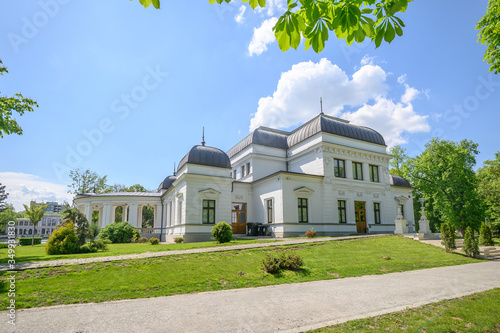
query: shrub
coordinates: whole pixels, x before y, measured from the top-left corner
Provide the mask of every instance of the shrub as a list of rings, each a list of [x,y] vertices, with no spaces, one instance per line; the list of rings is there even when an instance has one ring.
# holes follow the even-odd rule
[[[455,238],[455,234],[452,229],[451,224],[448,222],[441,224],[441,229],[440,227],[442,243],[441,244],[445,246],[446,253],[447,252],[452,252],[452,250],[456,249]]]
[[[230,225],[225,222],[218,222],[212,229],[212,235],[215,239],[217,241],[220,243],[224,243],[228,242],[232,240],[232,230]]]
[[[20,238],[18,239],[19,243],[19,245],[23,246],[28,245],[32,245],[32,238],[24,237],[26,238]],[[42,237],[36,237],[35,236],[33,245],[41,244]]]
[[[472,230],[470,226],[467,228],[465,232],[464,239],[464,244],[462,249],[465,254],[470,257],[477,257],[479,254],[479,250],[478,243],[474,235],[474,231]]]
[[[300,270],[303,265],[304,265],[303,260],[301,257],[294,253],[284,254],[283,252],[279,257],[275,257],[270,254],[266,254],[266,256],[263,260],[264,270],[268,273],[273,274],[277,274],[284,270],[296,270],[294,271]]]
[[[130,243],[131,241],[140,237],[140,235],[136,228],[135,228],[126,222],[118,222],[107,225],[104,229],[102,229],[99,235],[99,239],[107,239],[114,243]]]
[[[310,229],[305,232],[305,236],[309,238],[313,238],[316,237],[317,234],[316,231],[315,232],[313,228]]]
[[[9,247],[9,244],[2,244],[4,243],[0,244],[0,249],[7,248]]]
[[[140,237],[138,240],[139,243],[144,243],[148,242],[148,239],[145,237]]]
[[[73,223],[67,223],[62,226],[56,229],[49,238],[47,243],[45,247],[46,253],[50,255],[59,254],[69,254],[76,253],[80,252],[80,247],[76,233]]]
[[[479,244],[486,246],[493,246],[494,244],[492,237],[492,232],[491,228],[485,223],[483,222],[481,223],[479,239]]]
[[[150,239],[149,238],[149,242],[152,244],[150,245],[158,245],[159,243],[159,239],[154,237]]]
[[[97,238],[99,234],[101,229],[99,228],[98,223],[94,222],[92,222],[89,227],[89,232],[90,236],[92,239],[96,239]]]
[[[174,240],[174,242],[180,244],[178,243],[182,243],[184,242],[184,238],[182,237],[175,237]]]
[[[86,243],[80,247],[80,253],[92,253],[96,252],[100,250],[104,251],[108,250],[107,244],[109,243],[109,240],[97,239]]]

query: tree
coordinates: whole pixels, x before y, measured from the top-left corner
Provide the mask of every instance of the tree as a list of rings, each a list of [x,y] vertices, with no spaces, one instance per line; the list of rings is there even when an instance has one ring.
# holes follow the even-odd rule
[[[318,53],[322,51],[329,36],[329,32],[333,32],[338,39],[345,39],[347,44],[350,45],[354,42],[361,43],[368,37],[378,48],[384,40],[389,43],[397,36],[403,36],[404,23],[396,14],[405,12],[408,5],[412,0],[301,0],[297,1],[287,0],[287,10],[281,15],[273,29],[280,48],[284,52],[292,48],[297,49],[303,37],[305,41],[305,49],[313,48]],[[264,8],[267,0],[241,0],[253,9],[259,7]],[[156,9],[160,8],[160,0],[138,0],[146,8],[152,4]],[[228,3],[232,0],[208,0],[212,4]]]
[[[48,206],[48,204],[46,204],[42,203],[38,204],[34,202],[30,202],[30,206],[28,207],[27,205],[23,205],[25,209],[25,217],[28,218],[33,225],[32,244],[33,247],[34,243],[35,228],[43,217],[45,210]]]
[[[7,198],[9,194],[10,193],[5,193],[5,187],[7,186],[0,184],[0,212],[4,211],[7,207],[7,203],[5,201]]]
[[[441,237],[441,243],[445,248],[446,252],[452,252],[456,247],[455,239],[455,235],[449,222],[446,223],[442,223],[440,227]]]
[[[478,191],[482,198],[486,207],[486,215],[491,222],[494,229],[500,229],[500,152],[495,152],[495,160],[488,160],[484,161],[483,166],[477,172],[478,182],[479,180]]]
[[[492,232],[490,227],[484,222],[481,223],[481,224],[479,240],[479,244],[486,246],[493,246],[494,244],[492,237]]]
[[[0,138],[3,138],[3,135],[15,134],[22,135],[23,132],[22,129],[17,122],[13,117],[13,112],[17,113],[21,116],[26,112],[33,112],[33,108],[38,106],[37,102],[25,97],[20,93],[16,93],[13,97],[1,96],[0,94]],[[8,73],[7,67],[3,66],[2,60],[0,58],[0,75],[3,75],[4,73]]]
[[[21,217],[21,213],[16,213],[14,207],[11,205],[7,204],[4,210],[0,212],[0,234],[6,233],[5,232],[6,226],[9,221],[16,221],[17,218]]]
[[[476,29],[481,30],[478,34],[478,41],[487,46],[487,48],[483,59],[490,64],[489,70],[498,74],[500,71],[500,0],[489,0],[486,14],[481,18],[477,24]]]
[[[88,170],[82,171],[82,169],[76,169],[70,171],[70,177],[73,183],[67,187],[74,189],[67,192],[77,194],[94,192],[97,193],[104,193],[109,191],[110,187],[106,184],[107,180],[107,176],[101,176],[95,172]]]
[[[407,169],[406,164],[409,160],[409,156],[406,153],[406,149],[398,145],[396,145],[390,149],[388,153],[393,156],[389,163],[390,170],[389,171],[390,174],[400,176],[406,178],[407,176]]]
[[[80,210],[75,207],[71,207],[67,206],[61,215],[65,223],[70,223],[75,226],[76,230],[76,235],[78,239],[78,242],[80,246],[85,244],[86,239],[93,239],[90,230],[88,221],[86,217]]]
[[[463,247],[462,249],[465,254],[470,257],[477,257],[479,254],[479,249],[477,240],[475,237],[474,232],[470,226],[469,225],[466,229],[464,239]]]
[[[434,208],[439,210],[442,218],[451,224],[454,229],[459,229],[462,235],[468,225],[477,230],[483,218],[483,203],[477,191],[477,179],[473,168],[476,163],[475,157],[478,153],[477,144],[467,140],[463,140],[458,143],[435,138],[426,144],[424,152],[411,161],[409,168],[410,179],[423,195],[433,201]]]

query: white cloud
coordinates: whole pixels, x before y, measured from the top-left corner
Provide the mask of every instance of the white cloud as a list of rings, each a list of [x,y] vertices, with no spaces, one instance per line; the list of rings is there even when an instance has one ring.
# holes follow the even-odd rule
[[[252,39],[248,47],[248,51],[250,56],[263,54],[262,53],[267,50],[267,45],[275,42],[275,36],[272,30],[277,21],[277,17],[271,17],[263,22],[259,28],[254,28]]]
[[[246,6],[245,5],[241,5],[239,9],[238,13],[235,17],[235,21],[239,24],[240,24],[244,23],[245,19],[244,14],[246,10]]]
[[[401,102],[407,104],[414,100],[420,93],[420,91],[408,85],[406,85],[406,89],[404,94],[401,97]]]
[[[381,133],[389,146],[406,142],[405,133],[412,133],[430,130],[426,116],[419,115],[413,108],[411,101],[417,94],[408,86],[404,96],[405,102],[394,102],[386,97],[389,87],[386,82],[388,74],[381,67],[370,64],[365,64],[350,77],[336,65],[325,59],[321,59],[318,63],[310,62],[303,62],[292,66],[291,70],[283,73],[272,96],[265,97],[260,99],[258,109],[251,121],[250,130],[254,130],[260,126],[267,126],[275,128],[287,128],[299,125],[319,114],[320,109],[319,98],[323,98],[323,111],[327,114],[343,117],[355,124],[371,127]],[[345,106],[354,107],[361,107],[356,111],[343,111]],[[406,79],[399,77],[398,82]]]
[[[360,63],[362,66],[367,65],[373,65],[375,57],[371,57],[367,54],[365,55],[364,55],[360,62]]]
[[[6,186],[5,191],[10,194],[7,198],[7,203],[12,204],[17,211],[24,210],[23,204],[29,204],[30,200],[35,200],[39,202],[44,201],[56,201],[62,203],[65,201],[71,203],[73,199],[73,195],[67,192],[69,188],[65,185],[49,182],[44,180],[40,177],[35,175],[15,172],[0,172],[0,183]]]

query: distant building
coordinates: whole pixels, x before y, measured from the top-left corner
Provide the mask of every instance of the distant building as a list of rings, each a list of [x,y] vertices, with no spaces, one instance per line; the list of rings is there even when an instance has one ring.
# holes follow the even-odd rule
[[[43,236],[48,237],[62,221],[61,215],[57,214],[45,214],[42,219],[35,228],[35,236],[41,237]],[[28,218],[17,218],[16,234],[20,237],[29,236],[33,236],[33,225]]]
[[[55,214],[59,214],[64,208],[64,205],[57,202],[46,202],[44,203],[49,205],[48,206],[45,210],[46,213],[51,212]],[[36,201],[30,201],[33,202],[35,204],[39,205],[43,203],[36,203]]]

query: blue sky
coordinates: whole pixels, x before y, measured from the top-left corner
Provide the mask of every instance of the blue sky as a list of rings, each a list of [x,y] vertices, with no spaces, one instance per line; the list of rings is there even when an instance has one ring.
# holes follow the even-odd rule
[[[42,0],[27,2],[4,1],[0,5],[3,17],[0,23],[0,56],[10,72],[0,78],[0,94],[10,96],[19,92],[38,101],[39,107],[34,112],[17,118],[24,131],[23,136],[9,135],[0,140],[0,183],[6,184],[10,202],[17,208],[31,200],[67,200],[68,170],[77,168],[90,169],[108,177],[110,184],[140,184],[154,190],[192,146],[200,143],[203,125],[207,144],[226,151],[248,134],[250,129],[261,125],[291,130],[319,113],[319,98],[323,97],[324,112],[379,130],[390,145],[401,144],[412,156],[422,153],[425,143],[435,136],[450,140],[470,139],[479,144],[478,167],[500,149],[498,131],[500,96],[500,77],[488,72],[488,65],[482,61],[485,47],[477,42],[476,22],[485,14],[487,1],[414,1],[401,17],[406,24],[403,36],[377,49],[369,43],[349,47],[331,35],[324,52],[317,54],[303,47],[283,53],[272,39],[270,28],[284,5],[284,1],[269,1],[266,10],[254,11],[238,2],[222,5],[209,5],[208,1],[194,4],[178,1],[163,1],[161,10],[142,8],[137,1],[94,1]]]

